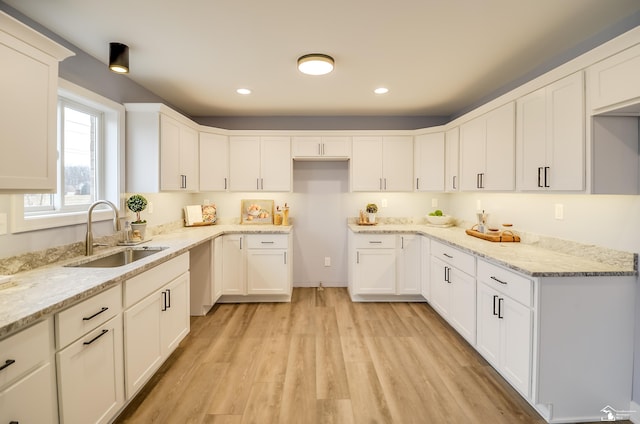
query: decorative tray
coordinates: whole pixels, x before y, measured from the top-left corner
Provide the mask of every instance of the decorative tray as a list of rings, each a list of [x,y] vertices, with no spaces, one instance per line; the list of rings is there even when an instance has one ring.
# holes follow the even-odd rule
[[[509,230],[507,230],[493,234],[489,233],[489,234],[482,233],[473,229],[465,230],[466,234],[479,238],[493,242],[520,242],[520,237]]]
[[[186,225],[185,223],[185,227],[192,227],[207,226],[214,225],[215,223],[215,221],[211,222],[212,221],[207,221],[205,222],[195,222],[190,225]]]
[[[378,224],[377,222],[371,223],[367,221],[358,221],[357,223],[358,225],[369,226],[373,226]]]

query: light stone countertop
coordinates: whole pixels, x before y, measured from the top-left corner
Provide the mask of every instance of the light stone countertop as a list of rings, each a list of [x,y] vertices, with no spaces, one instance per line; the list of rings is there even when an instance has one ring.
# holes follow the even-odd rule
[[[96,268],[70,267],[64,266],[89,261],[88,257],[82,256],[16,274],[12,277],[12,286],[0,289],[0,340],[70,306],[118,284],[123,281],[143,272],[183,253],[198,245],[223,234],[244,233],[242,234],[280,233],[289,234],[292,230],[292,226],[252,225],[237,225],[215,225],[204,227],[183,228],[168,234],[154,235],[153,239],[137,246],[166,246],[166,249],[130,264],[113,268]],[[125,249],[122,245],[116,247],[96,249],[90,260],[95,259]]]
[[[553,243],[493,242],[467,235],[464,228],[455,226],[449,227],[438,227],[425,224],[384,224],[362,226],[350,221],[348,228],[355,233],[371,234],[398,233],[412,233],[425,235],[434,240],[442,242],[531,277],[573,277],[596,276],[637,276],[637,254],[608,249],[556,239]]]

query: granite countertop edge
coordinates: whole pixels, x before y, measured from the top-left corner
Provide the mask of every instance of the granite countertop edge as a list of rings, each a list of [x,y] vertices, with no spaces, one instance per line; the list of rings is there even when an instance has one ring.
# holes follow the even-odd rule
[[[234,224],[230,225],[215,225],[204,227],[186,227],[173,232],[154,236],[152,240],[138,246],[164,246],[168,248],[131,264],[113,268],[88,268],[68,266],[88,262],[89,258],[82,256],[16,274],[12,278],[12,286],[0,290],[0,340],[49,317],[73,305],[182,254],[203,243],[225,234],[288,234],[292,232],[292,226],[252,225]],[[95,259],[125,249],[124,245],[98,249],[91,259]],[[71,278],[75,284],[68,283]]]
[[[483,258],[530,277],[595,277],[618,276],[637,276],[637,254],[625,252],[616,252],[609,249],[599,249],[607,253],[619,253],[627,258],[624,264],[611,264],[591,258],[582,257],[561,251],[524,243],[492,242],[473,237],[466,234],[464,228],[454,226],[448,227],[438,227],[425,224],[399,224],[364,226],[349,222],[348,227],[353,233],[368,234],[391,234],[410,233],[424,235],[478,257]],[[521,258],[534,258],[531,260],[525,260]]]

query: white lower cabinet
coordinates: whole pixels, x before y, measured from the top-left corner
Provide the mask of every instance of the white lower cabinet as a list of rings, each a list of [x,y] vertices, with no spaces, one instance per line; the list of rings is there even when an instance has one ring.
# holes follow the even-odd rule
[[[53,424],[58,423],[55,382],[55,372],[52,364],[53,348],[52,320],[48,319],[0,341],[0,423],[24,423]]]
[[[421,295],[423,283],[422,278],[422,236],[411,234],[357,234],[349,232],[349,253],[350,257],[349,288],[352,300],[398,300],[402,295],[404,300],[424,300]]]
[[[141,388],[173,351],[190,330],[189,305],[189,254],[185,253],[126,281],[125,285],[124,338],[126,395],[128,400]]]
[[[447,245],[431,240],[431,247],[430,301],[435,310],[444,318],[466,339],[472,344],[475,344],[476,336],[476,295],[475,272],[475,257]]]
[[[292,275],[291,234],[228,234],[222,236],[222,252],[214,263],[214,268],[219,270],[222,282],[222,302],[229,301],[246,301],[262,299],[276,301],[289,301],[292,293]]]
[[[479,259],[478,263],[477,330],[477,350],[517,389],[527,398],[531,393],[531,383],[533,313],[529,303],[523,304],[509,295],[509,286],[519,285],[522,291],[532,292],[532,282]],[[532,296],[527,296],[524,301],[530,302]]]

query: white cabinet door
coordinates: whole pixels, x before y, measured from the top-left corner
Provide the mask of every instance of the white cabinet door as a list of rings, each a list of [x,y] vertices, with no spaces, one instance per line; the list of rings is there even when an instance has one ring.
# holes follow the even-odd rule
[[[456,127],[450,130],[445,133],[445,192],[455,192],[459,190],[460,183],[459,178],[459,128]]]
[[[5,423],[23,423],[54,424],[58,424],[57,408],[54,389],[52,384],[53,376],[51,364],[47,363],[23,379],[5,389],[0,392],[0,422]]]
[[[518,188],[522,190],[534,190],[579,191],[584,189],[585,175],[584,99],[583,74],[578,72],[517,100],[517,140]]]
[[[242,295],[246,293],[246,281],[245,272],[246,264],[243,246],[243,240],[244,236],[237,234],[227,234],[222,237],[222,293],[224,295]]]
[[[532,311],[514,300],[503,296],[502,306],[500,305],[500,314],[503,318],[501,323],[501,367],[506,378],[527,397],[530,395],[531,379],[532,337]]]
[[[199,151],[200,191],[224,191],[228,190],[229,167],[229,141],[227,136],[205,132],[201,132],[199,138]]]
[[[229,149],[230,183],[229,187],[231,191],[291,191],[291,149],[289,137],[248,137],[238,136],[230,138]]]
[[[58,385],[61,422],[66,424],[79,423],[108,423],[124,404],[122,327],[122,316],[119,314],[56,354],[58,367]]]
[[[354,137],[352,146],[353,154],[351,165],[351,185],[353,191],[379,191],[383,190],[382,179],[382,164],[383,158],[382,141],[382,137]]]
[[[609,110],[613,108],[625,106],[628,103],[640,97],[640,81],[637,76],[640,75],[640,43],[604,60],[595,64],[588,68],[589,87],[591,106],[591,110],[600,112]]]
[[[510,102],[464,124],[460,127],[461,171],[461,190],[470,191],[482,190],[499,191],[506,191],[513,190],[515,186],[515,107],[514,103]]]
[[[166,115],[160,114],[160,158],[161,162],[160,171],[160,180],[161,190],[171,191],[182,190],[197,191],[198,187],[199,177],[197,172],[198,166],[198,133],[193,129]]]
[[[292,171],[290,137],[262,137],[260,150],[261,152],[261,160],[260,164],[261,174],[261,179],[260,190],[267,191],[291,191],[291,177]]]
[[[481,178],[484,173],[486,168],[485,155],[486,129],[485,117],[478,117],[460,126],[460,172],[461,176],[460,187],[461,191],[473,191],[481,189]]]
[[[451,268],[449,272],[449,276],[451,292],[451,309],[450,322],[458,331],[463,336],[473,345],[475,345],[476,335],[476,285],[475,278],[455,268]]]
[[[437,258],[433,257],[431,259],[430,298],[430,304],[440,315],[446,318],[450,315],[451,305],[451,291],[449,286],[450,284],[447,280],[449,269],[445,262]]]
[[[500,326],[500,321],[498,318],[498,310],[500,293],[484,284],[479,282],[477,297],[477,340],[476,349],[495,367],[499,367],[500,353],[500,339],[501,335]]]
[[[400,192],[405,191],[413,191],[413,138],[410,136],[384,136],[383,141],[382,155],[383,187],[384,191]]]
[[[162,289],[161,294],[163,304],[161,310],[161,344],[164,357],[168,356],[177,347],[180,342],[188,333],[190,329],[189,292],[189,288],[190,274],[187,272],[171,282]]]
[[[515,189],[515,102],[510,102],[490,112],[486,116],[486,144],[485,159],[486,167],[485,174],[482,178],[482,184],[484,189],[494,191],[511,191]]]
[[[350,137],[305,137],[292,137],[292,154],[293,158],[324,158],[328,159],[335,158],[350,158]]]
[[[125,375],[126,398],[130,399],[144,384],[160,366],[163,360],[161,317],[163,306],[163,299],[159,292],[147,297],[123,313],[124,321]]]
[[[398,255],[398,268],[396,290],[396,294],[421,294],[422,288],[422,236],[411,234],[398,235],[399,248]]]
[[[230,174],[229,187],[230,191],[256,191],[260,190],[260,167],[261,163],[260,150],[260,142],[259,137],[251,137],[233,136],[229,138],[229,160]]]
[[[396,256],[395,249],[377,249],[358,249],[356,252],[356,262],[354,272],[354,290],[355,294],[395,294],[396,290]]]
[[[426,134],[415,136],[414,149],[415,191],[445,191],[445,133],[440,133]]]
[[[288,259],[286,249],[247,249],[247,294],[289,294]]]
[[[32,30],[4,13],[0,17],[0,26],[3,30],[0,34],[0,62],[11,66],[3,66],[0,72],[0,123],[3,153],[0,157],[0,190],[19,192],[25,191],[48,192],[56,192],[57,174],[57,107],[58,61],[62,60],[73,53]]]
[[[429,302],[431,297],[430,291],[431,293],[430,285],[431,287],[431,265],[430,256],[431,252],[430,245],[430,239],[425,236],[421,236],[421,256],[420,260],[421,266],[421,293],[424,298]]]

